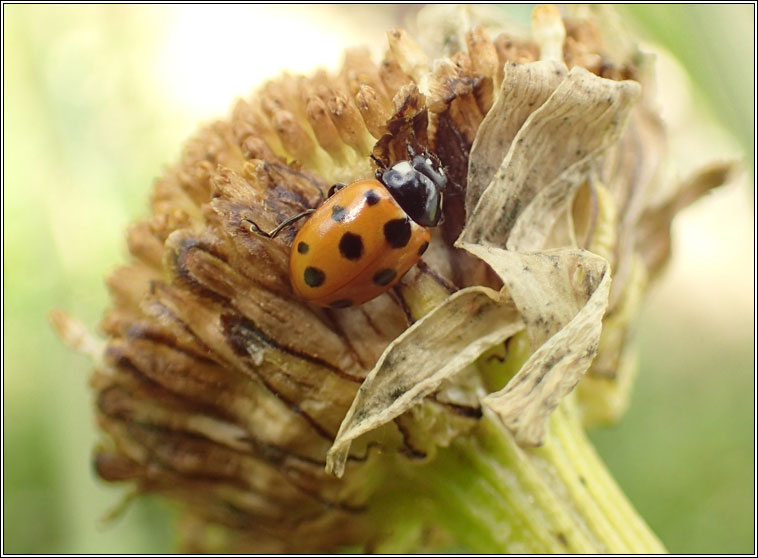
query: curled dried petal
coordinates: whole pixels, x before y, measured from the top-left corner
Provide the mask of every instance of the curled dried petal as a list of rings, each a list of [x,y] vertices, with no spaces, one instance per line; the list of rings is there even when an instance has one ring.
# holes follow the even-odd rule
[[[327,457],[327,471],[342,476],[351,441],[361,435],[389,422],[414,406],[426,396],[437,390],[441,383],[460,371],[479,357],[486,349],[503,341],[524,327],[509,299],[501,300],[497,293],[483,287],[472,287],[456,293],[399,336],[385,351],[365,380],[343,422]]]

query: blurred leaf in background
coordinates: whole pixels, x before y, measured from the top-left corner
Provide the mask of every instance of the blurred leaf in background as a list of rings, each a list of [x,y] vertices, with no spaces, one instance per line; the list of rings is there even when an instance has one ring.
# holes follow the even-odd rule
[[[99,520],[121,500],[126,490],[101,484],[90,471],[91,448],[98,441],[87,383],[89,362],[60,345],[47,324],[50,308],[62,308],[94,329],[108,302],[103,277],[125,258],[124,227],[145,213],[152,181],[179,156],[181,145],[201,124],[226,113],[234,100],[280,70],[307,71],[317,64],[336,67],[343,47],[366,43],[380,56],[385,30],[397,25],[408,6],[98,6],[4,5],[4,161],[3,224],[4,240],[3,511],[4,553],[167,553],[173,548],[172,511],[166,502],[139,499],[117,522],[104,529]],[[750,189],[729,188],[699,203],[676,221],[675,256],[665,279],[652,294],[639,330],[640,374],[630,412],[616,428],[596,432],[593,438],[626,492],[672,552],[751,552],[754,538],[753,377],[751,342],[754,272]],[[749,159],[753,152],[753,6],[638,6],[623,8],[624,19],[676,54],[690,73],[700,112],[692,118],[714,118],[736,138]]]
[[[694,85],[692,90],[698,105],[708,117],[714,118],[731,132],[743,149],[746,165],[754,171],[755,105],[755,92],[753,87],[755,75],[755,4],[721,4],[705,5],[671,4],[645,5],[624,5],[621,11],[629,22],[637,28],[642,36],[654,41],[674,54],[685,67]]]
[[[169,548],[171,537],[165,511],[155,513],[166,504],[143,502],[105,538],[98,522],[119,501],[121,492],[95,482],[90,470],[90,452],[96,440],[86,375],[90,364],[62,346],[47,324],[50,308],[63,307],[88,324],[95,325],[107,301],[102,276],[125,255],[122,229],[144,207],[151,182],[163,163],[175,155],[180,140],[189,130],[155,100],[141,64],[155,50],[161,22],[142,19],[134,11],[120,8],[4,5],[4,214],[4,433],[4,551],[13,553],[92,552],[144,552]]]
[[[755,5],[625,5],[619,9],[626,22],[639,30],[640,35],[674,54],[691,80],[690,102],[665,110],[680,144],[670,146],[682,168],[691,168],[717,158],[742,158],[746,171],[739,182],[715,192],[678,216],[674,223],[674,255],[660,283],[651,289],[638,329],[639,374],[629,411],[617,426],[591,433],[598,450],[629,497],[672,553],[755,553],[755,387],[753,342],[755,297],[754,179],[755,93]],[[665,98],[669,76],[659,70],[659,97]]]

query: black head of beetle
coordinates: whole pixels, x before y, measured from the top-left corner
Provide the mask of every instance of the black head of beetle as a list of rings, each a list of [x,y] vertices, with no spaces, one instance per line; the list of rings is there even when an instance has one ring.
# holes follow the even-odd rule
[[[405,212],[418,224],[425,227],[433,227],[441,224],[442,216],[443,192],[447,184],[447,177],[440,161],[434,154],[425,151],[420,154],[416,154],[409,149],[410,159],[398,162],[388,168],[377,170],[377,177],[385,186]]]

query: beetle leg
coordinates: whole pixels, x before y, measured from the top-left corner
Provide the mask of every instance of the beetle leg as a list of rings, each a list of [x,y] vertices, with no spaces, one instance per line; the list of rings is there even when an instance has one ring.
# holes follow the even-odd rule
[[[309,209],[285,220],[268,233],[259,228],[259,226],[251,220],[247,218],[242,219],[249,223],[251,232],[267,238],[273,239],[282,229],[302,218],[311,214],[316,210],[314,209]]]

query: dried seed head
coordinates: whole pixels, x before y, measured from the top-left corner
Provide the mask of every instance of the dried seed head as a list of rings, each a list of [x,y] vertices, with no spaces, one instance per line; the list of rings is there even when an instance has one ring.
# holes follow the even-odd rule
[[[205,526],[225,526],[229,551],[314,553],[383,536],[370,519],[371,500],[403,456],[432,459],[436,448],[475,427],[484,407],[492,408],[523,443],[540,444],[547,415],[587,371],[585,395],[589,406],[612,397],[592,385],[592,377],[617,378],[620,387],[627,330],[647,278],[658,272],[668,256],[668,226],[676,210],[726,178],[730,166],[718,165],[695,177],[660,206],[649,207],[650,191],[658,186],[664,128],[645,97],[647,62],[635,49],[606,52],[603,19],[563,19],[553,6],[535,10],[532,38],[455,24],[440,25],[437,38],[448,50],[428,54],[403,30],[389,31],[387,56],[377,66],[365,50],[348,50],[341,72],[308,77],[284,75],[235,106],[229,120],[211,124],[186,144],[181,162],[157,181],[151,202],[152,216],[128,230],[131,262],[108,277],[112,305],[101,323],[107,339],[103,350],[63,315],[55,315],[55,326],[72,346],[97,354],[93,383],[98,421],[108,439],[96,451],[96,470],[105,480],[134,482],[140,491],[158,492],[184,503],[187,549],[206,550]],[[450,177],[444,224],[421,261],[393,290],[357,308],[322,310],[299,301],[289,284],[288,261],[294,228],[271,240],[251,232],[249,221],[268,231],[288,217],[323,203],[330,185],[373,175],[370,153],[387,165],[405,158],[408,145],[437,153]],[[475,360],[487,349],[526,329],[535,351],[516,377],[502,391],[488,395]],[[607,405],[605,419],[624,406]]]

